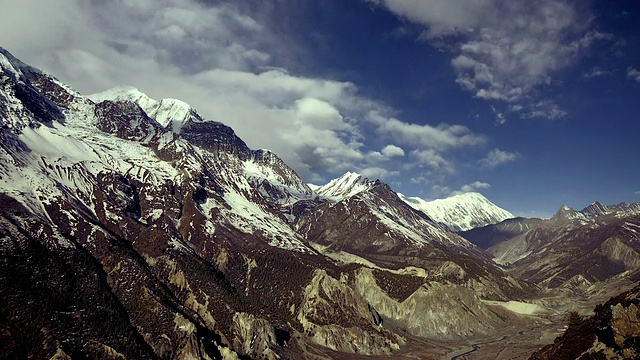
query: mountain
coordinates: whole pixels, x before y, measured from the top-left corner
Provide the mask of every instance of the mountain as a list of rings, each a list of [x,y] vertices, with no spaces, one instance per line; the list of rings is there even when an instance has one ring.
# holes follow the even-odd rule
[[[490,224],[494,224],[510,218],[514,217],[511,213],[497,206],[480,194],[475,192],[466,193],[455,195],[445,199],[439,199],[431,201],[426,201],[418,197],[406,197],[399,193],[401,199],[414,208],[423,212],[432,219],[445,225],[454,231],[465,231]]]
[[[350,174],[323,190],[313,190],[288,166],[269,150],[252,150],[225,124],[204,119],[190,105],[174,99],[155,100],[129,86],[85,97],[55,78],[25,64],[0,47],[0,295],[0,350],[7,358],[34,358],[247,359],[348,358],[352,355],[394,355],[430,341],[449,341],[496,334],[514,321],[524,322],[520,316],[495,303],[529,299],[538,293],[535,286],[510,276],[492,262],[489,254],[400,200],[387,184]]]
[[[510,266],[509,273],[516,277],[529,280],[546,289],[556,289],[586,296],[601,292],[609,284],[627,286],[638,278],[640,266],[640,212],[635,211],[635,205],[606,206],[596,203],[579,212],[565,205],[550,219],[538,221],[527,231],[519,234],[510,239],[491,246],[488,251],[493,254],[496,262]]]
[[[376,183],[354,172],[348,172],[338,178],[334,179],[322,186],[315,186],[315,192],[323,198],[333,202],[337,202],[348,198],[361,192],[371,189]]]
[[[315,191],[330,199],[312,210],[303,212],[296,223],[296,227],[316,250],[335,260],[366,264],[372,268],[356,275],[356,285],[380,314],[405,328],[413,335],[448,339],[491,334],[505,324],[505,316],[487,306],[483,299],[502,301],[525,298],[535,292],[534,287],[509,277],[493,263],[486,253],[450,230],[409,206],[385,183],[374,181],[353,173],[348,173]],[[370,275],[381,277],[373,287]],[[405,285],[391,285],[393,277]],[[434,313],[433,308],[444,309]]]

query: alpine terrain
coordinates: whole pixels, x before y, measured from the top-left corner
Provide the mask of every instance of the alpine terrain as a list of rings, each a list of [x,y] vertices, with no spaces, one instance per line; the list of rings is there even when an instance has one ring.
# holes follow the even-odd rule
[[[476,192],[466,193],[455,195],[445,199],[438,199],[430,201],[426,201],[418,197],[409,197],[399,194],[401,199],[414,208],[423,212],[434,220],[447,226],[453,231],[465,231],[491,224],[495,224],[507,219],[514,218],[514,215],[492,203],[481,194]]]
[[[494,348],[507,357],[526,357],[552,340],[569,302],[581,296],[585,303],[620,292],[612,288],[637,282],[640,260],[637,233],[640,223],[637,205],[595,206],[578,212],[563,208],[555,217],[484,250],[453,231],[495,223],[514,217],[477,194],[467,194],[428,206],[418,200],[400,197],[386,183],[349,173],[322,186],[309,186],[272,151],[251,149],[226,124],[202,118],[188,103],[174,99],[153,100],[133,87],[121,87],[85,97],[48,74],[28,66],[0,47],[0,353],[4,358],[205,359],[318,359],[390,356],[397,358],[452,358],[461,354],[492,354]]]

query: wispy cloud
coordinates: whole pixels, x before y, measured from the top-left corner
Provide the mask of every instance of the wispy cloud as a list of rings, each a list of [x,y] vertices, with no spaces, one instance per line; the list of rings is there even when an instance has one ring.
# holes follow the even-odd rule
[[[583,78],[588,79],[606,76],[612,75],[612,71],[611,70],[600,68],[602,67],[594,66],[589,72],[585,72],[582,74]]]
[[[526,117],[545,117],[555,119],[566,113],[556,105],[538,106],[541,102],[546,104],[554,102],[540,94],[539,89],[553,84],[553,76],[573,63],[577,57],[598,40],[611,39],[610,35],[591,30],[589,26],[589,16],[571,2],[560,0],[544,0],[533,3],[502,0],[431,0],[415,1],[393,0],[370,0],[375,3],[382,4],[397,15],[426,26],[422,38],[440,45],[444,43],[452,51],[453,57],[451,64],[457,73],[456,82],[475,97],[489,101],[520,106]]]
[[[630,67],[627,69],[627,77],[637,82],[640,82],[640,70]]]
[[[479,160],[480,165],[489,168],[494,168],[502,164],[506,163],[511,162],[517,159],[518,154],[505,151],[498,149],[494,149],[489,152],[485,158]]]
[[[484,144],[486,140],[484,136],[473,133],[467,126],[447,124],[443,123],[436,126],[407,123],[393,117],[387,117],[378,112],[373,111],[368,114],[368,120],[375,124],[379,133],[388,136],[397,141],[415,146],[424,149],[434,149],[440,151],[456,148]]]
[[[479,181],[477,181],[470,184],[465,185],[461,187],[461,191],[466,193],[467,192],[473,192],[482,189],[488,189],[492,186],[488,183]]]

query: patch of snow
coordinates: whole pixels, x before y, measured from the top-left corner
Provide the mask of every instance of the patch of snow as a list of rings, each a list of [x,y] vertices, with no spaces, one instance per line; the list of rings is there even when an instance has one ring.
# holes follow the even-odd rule
[[[5,55],[0,52],[0,67],[14,74],[14,75],[18,75],[23,74],[15,68],[12,63]]]
[[[541,306],[536,304],[528,303],[517,301],[506,301],[508,302],[498,301],[483,300],[481,301],[487,304],[501,306],[515,313],[523,315],[533,315],[550,312],[550,310]]]

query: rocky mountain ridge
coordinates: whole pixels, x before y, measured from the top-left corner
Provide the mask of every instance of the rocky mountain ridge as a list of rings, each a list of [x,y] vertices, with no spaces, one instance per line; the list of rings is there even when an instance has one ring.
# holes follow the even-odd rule
[[[486,249],[494,256],[494,261],[508,267],[508,272],[514,276],[532,281],[547,290],[558,290],[580,296],[589,296],[602,292],[609,283],[621,286],[630,286],[638,279],[640,260],[640,215],[637,204],[622,204],[606,206],[597,201],[578,212],[564,204],[551,219],[511,219],[498,224],[472,230],[461,234],[471,241],[481,245],[487,240],[495,242]]]

